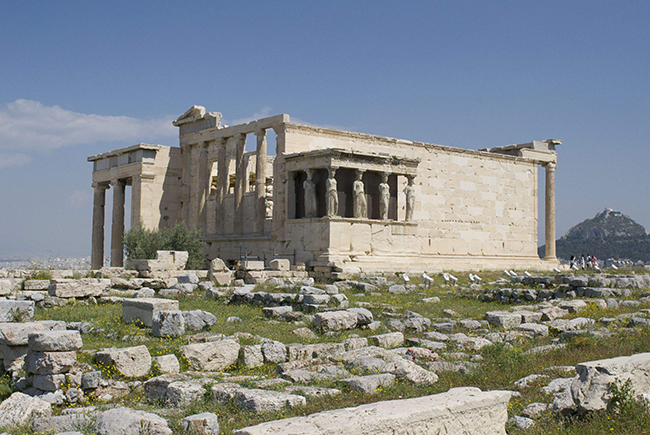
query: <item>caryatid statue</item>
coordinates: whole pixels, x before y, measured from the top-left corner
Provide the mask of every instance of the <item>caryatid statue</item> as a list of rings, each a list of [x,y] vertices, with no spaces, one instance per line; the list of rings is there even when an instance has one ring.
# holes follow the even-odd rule
[[[329,168],[328,171],[329,175],[326,181],[327,201],[327,216],[331,217],[338,215],[338,201],[337,182],[335,178],[336,172],[336,168]]]
[[[363,172],[357,169],[355,172],[356,177],[353,183],[353,209],[355,218],[367,218],[367,202],[365,192],[365,188],[364,184],[362,180]]]
[[[415,205],[415,188],[413,184],[414,182],[414,176],[408,176],[408,183],[405,187],[404,192],[406,196],[406,206],[405,221],[411,221],[413,217],[413,213]]]
[[[382,181],[379,185],[379,212],[381,220],[387,220],[390,200],[390,188],[388,182],[388,173],[382,173],[381,176]]]
[[[305,217],[309,218],[316,217],[317,211],[317,202],[314,182],[312,181],[314,170],[309,168],[306,172],[307,178],[303,183],[304,195]]]

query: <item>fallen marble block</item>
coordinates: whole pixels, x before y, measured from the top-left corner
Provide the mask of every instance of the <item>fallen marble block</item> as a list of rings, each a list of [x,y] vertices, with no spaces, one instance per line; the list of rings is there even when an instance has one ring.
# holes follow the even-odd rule
[[[351,408],[346,408],[268,422],[235,431],[233,435],[263,435],[280,434],[305,435],[390,435],[397,433],[453,435],[457,434],[470,435],[506,435],[505,426],[508,417],[507,409],[511,394],[509,391],[494,391],[482,392],[479,388],[464,387],[451,389],[445,393],[410,399],[383,401]]]

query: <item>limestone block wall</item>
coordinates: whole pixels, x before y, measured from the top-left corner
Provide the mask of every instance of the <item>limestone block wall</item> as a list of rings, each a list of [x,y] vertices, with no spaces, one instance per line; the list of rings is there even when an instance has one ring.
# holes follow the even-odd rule
[[[346,221],[332,223],[329,252],[333,256],[338,255],[345,260],[345,255],[352,255],[356,261],[362,261],[362,255],[405,255],[473,259],[485,259],[483,267],[493,267],[519,260],[538,262],[537,249],[538,195],[537,164],[531,160],[488,153],[300,125],[287,124],[284,131],[285,147],[287,154],[326,148],[339,148],[361,152],[382,153],[421,160],[415,180],[416,200],[413,221],[416,225],[391,224],[387,225],[376,222]],[[406,177],[398,177],[398,220],[404,219]],[[491,261],[487,259],[502,260],[507,262]]]

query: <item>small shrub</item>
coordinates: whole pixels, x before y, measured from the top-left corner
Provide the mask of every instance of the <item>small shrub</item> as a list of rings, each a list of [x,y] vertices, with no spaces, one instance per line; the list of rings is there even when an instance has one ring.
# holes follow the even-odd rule
[[[635,393],[632,387],[630,379],[622,383],[618,381],[612,382],[610,386],[611,398],[608,405],[608,410],[617,413],[627,414],[636,411],[638,407],[638,403],[635,397]]]
[[[124,239],[124,245],[126,254],[129,259],[156,259],[156,251],[161,250],[165,244],[163,233],[157,230],[150,230],[141,226],[129,229],[125,234]]]
[[[186,269],[201,269],[205,268],[206,264],[204,249],[205,245],[199,230],[189,228],[183,223],[178,223],[172,228],[161,230],[151,230],[140,226],[131,229],[126,232],[124,238],[124,243],[126,255],[130,259],[155,259],[159,250],[187,251],[189,255]]]
[[[11,385],[11,381],[10,377],[8,373],[6,373],[0,377],[0,402],[4,400],[9,397],[12,393],[13,391]]]

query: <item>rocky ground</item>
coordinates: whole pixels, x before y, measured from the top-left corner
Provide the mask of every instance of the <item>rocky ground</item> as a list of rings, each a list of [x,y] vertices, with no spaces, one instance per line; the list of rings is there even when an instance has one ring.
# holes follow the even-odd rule
[[[444,405],[440,421],[450,414],[466,414],[480,433],[544,433],[569,433],[590,418],[593,424],[610,424],[614,405],[650,395],[650,343],[650,276],[641,273],[532,275],[527,273],[444,274],[439,276],[375,275],[322,284],[309,279],[275,277],[251,285],[239,279],[219,288],[201,270],[170,278],[139,278],[132,272],[106,268],[95,277],[75,278],[29,279],[29,272],[5,272],[0,284],[0,350],[5,372],[0,388],[0,427],[11,433],[156,433],[283,433],[294,424],[313,428],[299,433],[321,433],[323,421],[365,416],[385,403],[393,421],[414,419],[410,413],[425,398]],[[475,396],[495,408],[475,415],[471,402],[453,410],[450,397]],[[647,410],[634,408],[641,427],[649,422]],[[347,412],[324,418],[315,412]],[[477,387],[484,391],[461,390],[456,387]],[[365,428],[352,433],[381,433]],[[626,422],[634,434],[634,423]],[[284,424],[282,431],[272,424]]]

